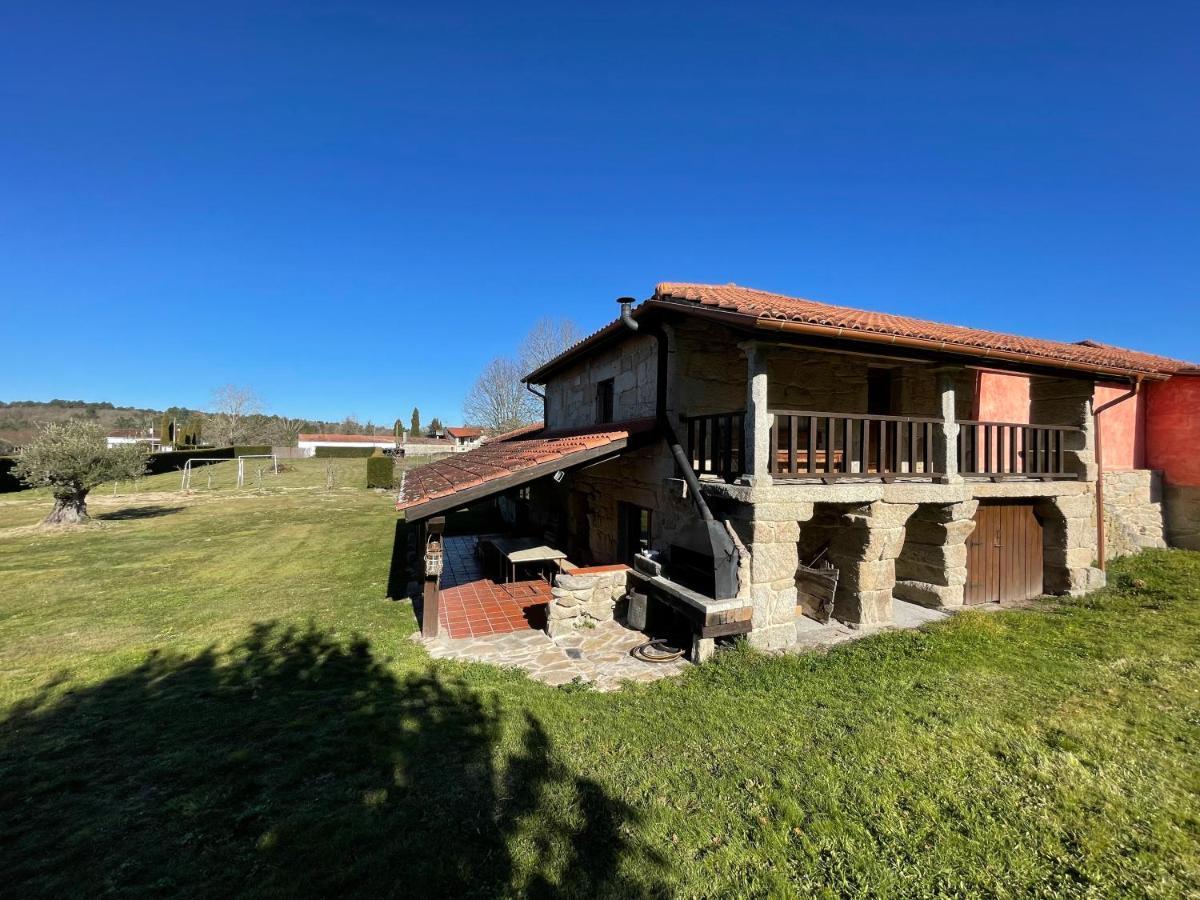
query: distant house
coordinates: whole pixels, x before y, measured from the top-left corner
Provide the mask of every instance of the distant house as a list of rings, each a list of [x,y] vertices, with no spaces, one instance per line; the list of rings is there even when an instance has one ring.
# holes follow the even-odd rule
[[[419,436],[415,437],[405,434],[400,440],[397,455],[404,457],[419,456],[435,456],[456,452],[455,440],[448,437],[444,432],[436,436]]]
[[[106,445],[110,449],[117,446],[142,443],[147,443],[152,451],[167,450],[173,449],[169,446],[164,447],[160,437],[152,427],[144,429],[115,429],[106,436]]]
[[[461,426],[447,427],[444,432],[453,443],[454,452],[460,452],[476,448],[483,442],[483,430],[477,427]]]
[[[315,455],[318,447],[359,448],[382,448],[386,450],[395,448],[396,440],[393,435],[354,435],[314,433],[308,434],[300,433],[297,445],[305,457],[311,457]]]

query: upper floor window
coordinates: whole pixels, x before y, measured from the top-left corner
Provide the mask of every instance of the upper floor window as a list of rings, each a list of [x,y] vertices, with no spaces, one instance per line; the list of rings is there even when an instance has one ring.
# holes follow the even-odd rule
[[[614,421],[614,379],[609,378],[598,383],[596,396],[597,418],[597,423],[609,423]]]

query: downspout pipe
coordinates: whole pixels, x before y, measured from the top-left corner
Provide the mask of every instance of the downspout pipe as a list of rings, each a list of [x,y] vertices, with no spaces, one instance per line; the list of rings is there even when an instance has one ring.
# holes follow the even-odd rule
[[[687,454],[682,447],[667,412],[668,337],[658,322],[644,326],[632,317],[633,297],[622,297],[617,299],[621,309],[620,320],[628,330],[654,337],[657,345],[656,396],[655,419],[678,467],[688,487],[688,491],[704,522],[714,559],[714,599],[730,599],[738,594],[738,569],[740,554],[723,522],[717,522],[702,494],[700,482],[693,469]]]
[[[1104,514],[1104,481],[1103,436],[1100,417],[1103,412],[1137,395],[1142,381],[1139,375],[1128,392],[1110,400],[1093,410],[1096,450],[1097,477],[1096,500],[1097,532],[1097,557],[1099,570],[1106,571],[1106,530]]]
[[[527,381],[523,383],[526,389],[532,394],[542,400],[543,412],[542,420],[544,425],[547,420],[546,416],[547,412],[547,399],[545,394],[534,388],[532,384]]]

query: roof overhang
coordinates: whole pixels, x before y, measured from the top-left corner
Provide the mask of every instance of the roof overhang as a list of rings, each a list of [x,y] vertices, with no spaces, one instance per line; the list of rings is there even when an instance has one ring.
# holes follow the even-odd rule
[[[639,422],[620,437],[615,437],[601,445],[580,449],[497,476],[441,496],[400,508],[407,521],[420,521],[508,491],[563,471],[569,471],[602,463],[618,457],[630,450],[645,446],[657,436],[657,430],[652,423]],[[474,451],[468,451],[443,462],[460,466]],[[484,446],[494,448],[497,442],[493,441]],[[620,428],[622,423],[618,423],[612,428]]]
[[[631,314],[638,320],[651,315],[675,314],[718,321],[747,334],[770,335],[781,342],[800,343],[825,349],[847,348],[858,352],[891,350],[923,353],[931,361],[946,361],[971,366],[986,366],[1021,373],[1114,379],[1125,381],[1167,380],[1169,373],[1138,370],[1005,350],[970,346],[949,341],[900,336],[886,333],[817,324],[715,308],[687,300],[664,298],[657,295],[638,304]],[[636,336],[617,319],[527,375],[523,380],[531,384],[544,384],[552,376],[604,344]]]

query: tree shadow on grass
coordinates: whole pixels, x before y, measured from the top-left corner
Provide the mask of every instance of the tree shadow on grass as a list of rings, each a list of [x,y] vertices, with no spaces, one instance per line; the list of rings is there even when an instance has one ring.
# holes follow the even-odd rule
[[[183,511],[184,507],[178,506],[147,505],[128,507],[122,509],[95,515],[91,518],[104,521],[114,521],[135,520],[162,517]]]
[[[639,815],[594,781],[572,772],[535,715],[501,717],[500,708],[461,682],[430,671],[399,679],[374,660],[365,642],[341,643],[317,631],[258,626],[234,651],[185,657],[155,652],[136,668],[101,683],[51,700],[52,690],[13,709],[0,726],[0,847],[4,847],[6,890],[23,897],[116,893],[226,897],[232,895],[541,895],[636,896],[661,893],[661,858],[634,840]]]

